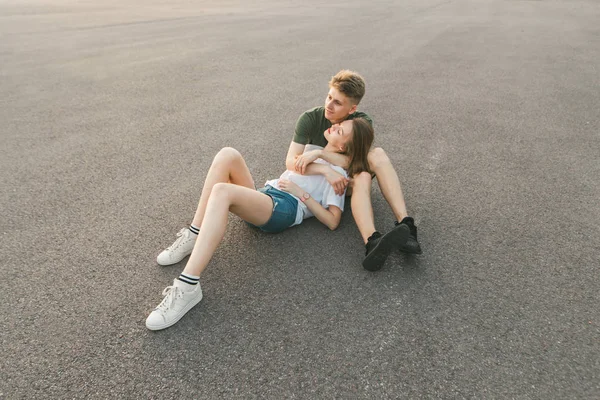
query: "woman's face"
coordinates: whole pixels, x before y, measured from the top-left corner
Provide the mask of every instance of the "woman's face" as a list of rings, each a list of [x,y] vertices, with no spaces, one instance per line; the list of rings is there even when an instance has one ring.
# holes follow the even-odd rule
[[[353,124],[351,120],[346,120],[342,122],[337,124],[333,124],[329,129],[324,132],[324,135],[330,145],[331,145],[342,151],[346,149],[346,144],[351,140],[353,132],[352,130]]]

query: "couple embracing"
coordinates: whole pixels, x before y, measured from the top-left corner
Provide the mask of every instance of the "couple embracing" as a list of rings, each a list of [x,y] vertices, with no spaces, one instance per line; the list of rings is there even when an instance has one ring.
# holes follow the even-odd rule
[[[380,148],[370,149],[374,136],[371,117],[356,110],[365,92],[365,80],[355,72],[343,70],[332,77],[324,106],[314,108],[303,113],[297,121],[295,133],[286,158],[286,171],[278,178],[267,181],[264,187],[258,190],[241,154],[233,148],[223,148],[215,157],[206,177],[196,212],[190,226],[181,230],[175,242],[158,256],[157,261],[160,265],[172,265],[191,255],[183,271],[163,292],[164,299],[148,316],[146,323],[147,329],[158,330],[172,326],[203,298],[199,280],[225,233],[229,212],[236,214],[252,226],[265,232],[276,233],[300,223],[305,219],[313,216],[333,231],[339,224],[346,196],[350,196],[352,214],[365,244],[366,253],[362,266],[369,271],[379,271],[392,250],[396,248],[405,253],[420,254],[421,249],[417,239],[417,229],[412,218],[408,216],[398,176],[385,152]],[[382,234],[375,228],[371,197],[372,178],[376,176],[382,192],[397,220],[387,233]]]

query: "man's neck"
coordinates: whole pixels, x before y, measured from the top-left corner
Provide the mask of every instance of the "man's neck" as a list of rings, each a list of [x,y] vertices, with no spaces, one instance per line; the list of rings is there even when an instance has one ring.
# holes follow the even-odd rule
[[[330,120],[329,121],[332,125],[337,124],[343,122],[348,119],[349,115],[346,118],[339,120],[334,121]]]

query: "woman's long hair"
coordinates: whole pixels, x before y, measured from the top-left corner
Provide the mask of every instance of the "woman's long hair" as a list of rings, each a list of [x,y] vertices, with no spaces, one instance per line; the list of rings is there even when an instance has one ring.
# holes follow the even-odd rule
[[[347,169],[348,175],[351,177],[363,171],[371,173],[368,161],[368,154],[374,138],[374,131],[370,123],[365,118],[355,118],[353,120],[352,139],[346,144],[346,148],[343,154],[349,156],[349,165]]]

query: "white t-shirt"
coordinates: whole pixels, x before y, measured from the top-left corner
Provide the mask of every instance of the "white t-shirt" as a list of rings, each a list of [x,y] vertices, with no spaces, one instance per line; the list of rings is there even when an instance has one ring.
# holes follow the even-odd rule
[[[313,199],[321,204],[325,209],[332,205],[338,207],[342,212],[344,208],[345,194],[338,196],[332,187],[323,175],[302,175],[292,171],[286,170],[278,179],[269,180],[265,184],[280,190],[278,183],[280,179],[286,179],[292,181],[305,191],[309,193]],[[294,225],[298,225],[305,219],[314,216],[305,204],[297,197],[289,193],[292,197],[296,198],[298,202],[298,206],[296,218]],[[313,162],[328,165],[347,178],[347,172],[342,168],[331,164],[319,158]],[[320,149],[323,147],[310,144],[305,146],[304,152]]]

